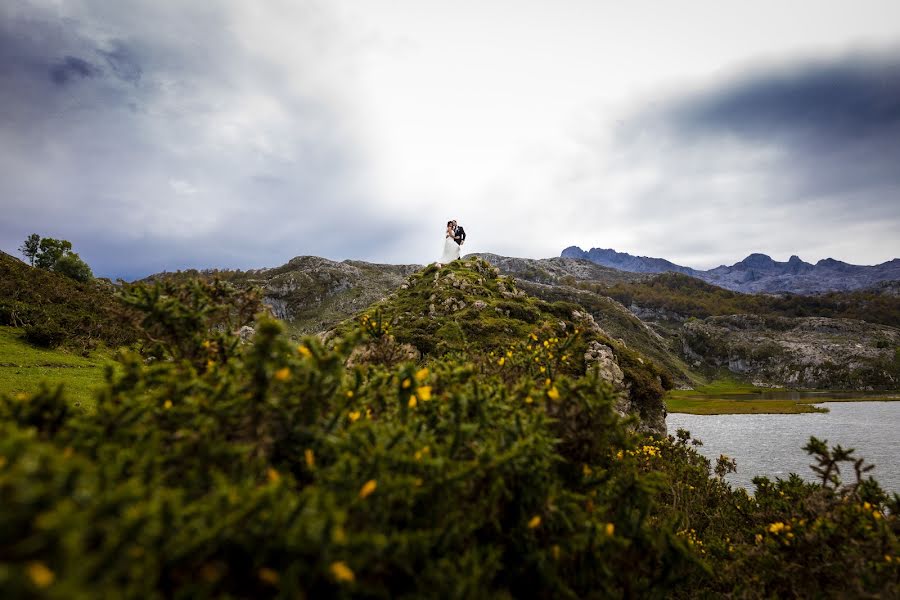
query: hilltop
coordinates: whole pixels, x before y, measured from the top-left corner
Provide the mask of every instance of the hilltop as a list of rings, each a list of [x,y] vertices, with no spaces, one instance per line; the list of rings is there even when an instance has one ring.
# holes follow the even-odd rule
[[[638,415],[644,428],[659,433],[665,433],[665,415],[662,403],[662,395],[672,384],[671,374],[652,360],[609,334],[580,305],[562,301],[548,302],[530,295],[518,287],[516,281],[482,258],[471,256],[441,267],[432,265],[412,274],[397,291],[366,309],[365,318],[372,322],[377,319],[388,327],[397,345],[387,348],[376,345],[367,352],[373,354],[412,358],[439,358],[445,355],[479,356],[487,363],[503,364],[518,354],[528,354],[528,364],[535,363],[533,375],[550,377],[556,374],[583,376],[595,367],[614,389],[624,393],[618,407],[622,414],[631,413]],[[352,319],[329,333],[328,337],[342,334],[356,322]],[[519,344],[530,338],[532,343]]]

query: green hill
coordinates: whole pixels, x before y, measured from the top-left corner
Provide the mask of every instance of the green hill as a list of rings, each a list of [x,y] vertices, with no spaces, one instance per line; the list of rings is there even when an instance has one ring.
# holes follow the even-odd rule
[[[395,293],[366,309],[366,318],[373,323],[379,318],[398,346],[393,350],[398,357],[434,358],[465,353],[471,358],[476,356],[486,364],[523,362],[529,366],[529,374],[540,379],[559,374],[581,377],[595,367],[614,387],[624,392],[619,411],[639,415],[644,428],[660,433],[665,433],[665,417],[661,396],[672,386],[671,374],[652,360],[615,339],[598,325],[592,316],[579,305],[563,301],[549,302],[525,294],[511,277],[501,276],[498,269],[479,257],[471,257],[440,267],[432,265],[412,275]],[[332,334],[344,334],[354,323],[336,329]],[[374,347],[371,352],[384,352],[384,348]]]
[[[31,267],[10,255],[0,252],[0,325],[21,328],[25,339],[36,345],[50,348],[61,346],[86,352],[100,345],[114,348],[137,340],[137,332],[129,320],[124,317],[120,304],[115,297],[115,287],[107,281],[99,280],[81,283],[60,274]]]

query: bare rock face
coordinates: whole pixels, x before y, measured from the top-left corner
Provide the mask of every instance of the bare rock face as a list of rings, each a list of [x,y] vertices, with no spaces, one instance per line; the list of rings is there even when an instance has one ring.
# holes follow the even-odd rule
[[[596,368],[600,377],[609,382],[615,390],[622,391],[625,389],[624,380],[624,375],[617,361],[612,348],[599,342],[593,341],[590,344],[584,356],[585,361]]]

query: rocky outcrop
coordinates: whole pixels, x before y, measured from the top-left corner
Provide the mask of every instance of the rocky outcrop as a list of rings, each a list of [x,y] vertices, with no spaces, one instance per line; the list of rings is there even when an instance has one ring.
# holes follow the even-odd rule
[[[611,285],[616,283],[643,280],[646,276],[624,270],[606,267],[581,257],[573,258],[566,257],[542,259],[532,259],[509,257],[488,253],[466,255],[480,257],[496,267],[503,273],[521,280],[548,285],[570,284],[578,282]]]
[[[681,335],[685,355],[699,367],[703,363],[717,367],[723,367],[747,377],[756,385],[815,389],[890,390],[900,388],[900,329],[847,319],[811,318],[767,318],[749,315],[733,315],[702,320],[692,319],[683,326]]]

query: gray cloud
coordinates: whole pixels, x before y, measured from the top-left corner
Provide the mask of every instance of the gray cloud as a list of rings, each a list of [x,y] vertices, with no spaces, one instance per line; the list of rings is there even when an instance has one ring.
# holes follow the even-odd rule
[[[344,50],[340,29],[323,4],[286,2],[244,14],[232,3],[206,1],[167,3],[86,1],[56,8],[15,0],[0,18],[0,195],[4,217],[0,226],[0,247],[12,252],[29,232],[69,239],[100,275],[131,277],[181,266],[268,266],[305,252],[338,258],[389,255],[392,243],[387,233],[410,225],[401,219],[391,224],[368,197],[354,118],[352,52]],[[286,35],[292,39],[278,39],[278,21],[291,11],[297,12]],[[243,27],[256,27],[270,35],[242,37]]]
[[[783,66],[759,68],[713,85],[654,100],[652,104],[623,117],[613,137],[611,155],[603,170],[584,168],[601,149],[589,139],[576,183],[587,193],[605,194],[603,206],[618,205],[619,215],[640,241],[639,253],[655,252],[701,266],[714,266],[716,254],[724,261],[740,258],[751,251],[819,258],[830,255],[862,262],[881,262],[900,254],[900,53],[869,53]],[[607,191],[611,180],[627,192],[615,197]]]

